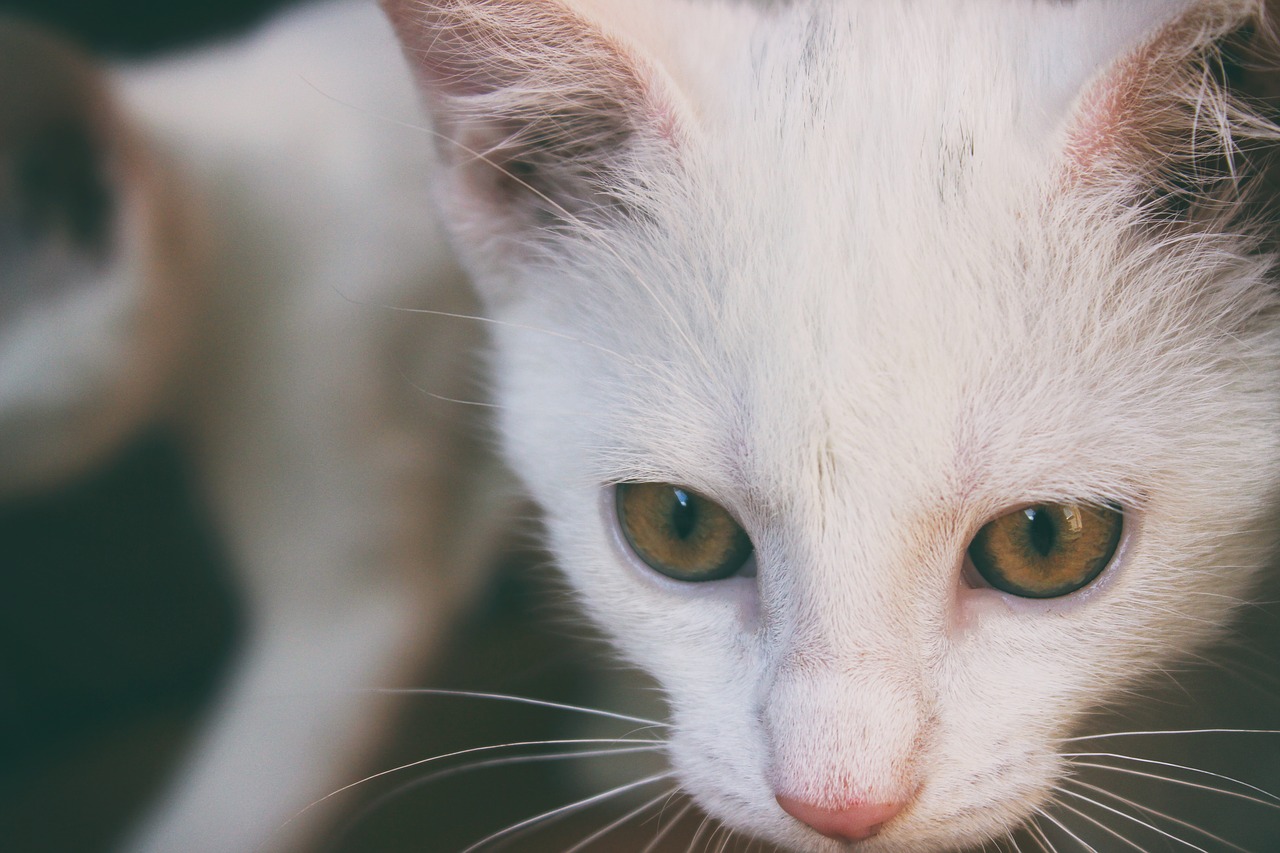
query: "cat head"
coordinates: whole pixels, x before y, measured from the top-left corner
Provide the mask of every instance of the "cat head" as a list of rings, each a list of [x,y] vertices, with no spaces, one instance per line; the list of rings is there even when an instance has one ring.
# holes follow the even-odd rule
[[[799,850],[836,850],[855,839],[868,851],[944,850],[1000,836],[1044,805],[1063,769],[1062,744],[1092,711],[1215,636],[1272,551],[1269,517],[1280,467],[1280,353],[1270,204],[1272,25],[1262,4],[1242,2],[898,3],[559,2],[555,0],[384,0],[424,91],[440,139],[444,217],[496,320],[494,382],[507,457],[545,511],[550,545],[587,607],[628,658],[658,677],[672,706],[672,759],[687,790],[726,824]]]

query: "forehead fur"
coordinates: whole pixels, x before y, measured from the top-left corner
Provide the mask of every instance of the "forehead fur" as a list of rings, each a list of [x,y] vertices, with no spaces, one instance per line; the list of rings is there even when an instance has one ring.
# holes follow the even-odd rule
[[[654,177],[655,221],[587,256],[590,271],[613,268],[618,283],[572,290],[580,313],[599,301],[598,329],[613,328],[609,343],[654,360],[704,366],[692,378],[675,371],[622,384],[635,405],[636,438],[674,428],[652,410],[660,399],[686,423],[706,413],[705,433],[743,438],[748,425],[724,423],[726,409],[762,434],[810,432],[812,441],[875,454],[898,417],[938,418],[938,434],[1015,432],[1021,420],[1007,405],[985,424],[983,396],[1027,401],[1027,385],[1046,391],[1056,383],[1094,401],[1107,388],[1132,428],[1152,408],[1153,377],[1218,336],[1238,335],[1259,306],[1249,295],[1260,263],[1243,259],[1230,240],[1183,240],[1144,231],[1104,195],[1059,181],[1075,99],[1109,62],[1149,32],[1153,13],[1176,14],[1179,4],[1154,4],[1128,34],[1086,61],[1080,57],[1102,3],[1032,6],[1033,15],[1010,15],[1007,3],[939,4],[926,15],[915,6],[852,3],[785,10],[766,24],[772,39],[749,39],[724,56],[723,78],[753,80],[726,90],[703,114],[702,134],[692,135],[670,184]],[[1114,436],[1116,424],[1094,410],[1081,419]],[[953,440],[921,444],[952,455]]]

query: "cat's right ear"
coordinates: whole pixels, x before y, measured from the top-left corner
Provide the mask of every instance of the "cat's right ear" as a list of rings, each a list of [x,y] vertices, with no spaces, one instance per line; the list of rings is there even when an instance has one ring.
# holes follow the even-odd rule
[[[581,222],[628,214],[629,199],[625,189],[636,177],[677,152],[682,125],[675,90],[663,72],[633,45],[616,35],[599,16],[565,0],[382,0],[425,97],[449,168],[450,212],[464,221],[452,223],[481,241],[507,233],[527,240],[530,228],[554,222]]]
[[[28,25],[0,19],[0,497],[50,487],[98,460],[157,412],[189,341],[199,287],[197,227],[188,205],[117,103],[105,74],[69,45]]]
[[[1224,0],[1191,4],[1100,73],[1076,101],[1064,161],[1070,180],[1107,189],[1119,187],[1128,192],[1128,202],[1158,224],[1180,223],[1224,232],[1263,235],[1274,246],[1280,231],[1280,89],[1280,0]]]

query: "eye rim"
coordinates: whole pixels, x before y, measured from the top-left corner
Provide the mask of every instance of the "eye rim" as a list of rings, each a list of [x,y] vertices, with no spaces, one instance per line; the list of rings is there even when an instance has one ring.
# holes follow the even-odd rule
[[[616,541],[629,557],[650,576],[685,587],[750,578],[755,576],[756,553],[754,541],[736,515],[720,502],[708,497],[705,492],[679,483],[650,481],[621,481],[611,485],[607,490]],[[713,506],[732,522],[746,546],[730,552],[732,556],[711,572],[685,572],[671,565],[662,565],[646,556],[648,549],[634,539],[623,511],[623,495],[628,488],[636,486],[660,486],[682,491]]]
[[[1117,502],[1093,501],[1087,499],[1076,501],[1027,501],[990,516],[973,530],[963,552],[963,575],[969,587],[978,590],[984,589],[1010,596],[1021,602],[1051,604],[1088,595],[1104,586],[1122,561],[1139,526],[1139,517]],[[973,558],[973,546],[981,532],[1000,519],[1040,506],[1064,506],[1065,504],[1095,511],[1103,510],[1114,513],[1119,522],[1108,546],[1106,559],[1101,561],[1098,568],[1078,583],[1061,585],[1053,591],[1041,593],[1008,581],[1001,583],[994,580],[981,570]]]

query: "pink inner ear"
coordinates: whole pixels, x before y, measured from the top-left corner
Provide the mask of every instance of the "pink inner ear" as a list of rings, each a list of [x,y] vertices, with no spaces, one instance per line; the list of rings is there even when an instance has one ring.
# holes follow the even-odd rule
[[[1138,162],[1171,155],[1170,146],[1190,137],[1181,86],[1196,84],[1189,74],[1195,70],[1198,57],[1203,71],[1203,57],[1212,54],[1211,43],[1239,29],[1249,18],[1243,9],[1232,10],[1213,4],[1195,4],[1181,17],[1162,27],[1150,40],[1113,65],[1082,96],[1067,141],[1065,166],[1069,179],[1077,179],[1123,161]]]
[[[1092,173],[1141,146],[1143,136],[1143,96],[1151,77],[1151,64],[1155,51],[1149,46],[1123,60],[1092,85],[1081,100],[1065,148],[1068,173],[1077,177]]]

